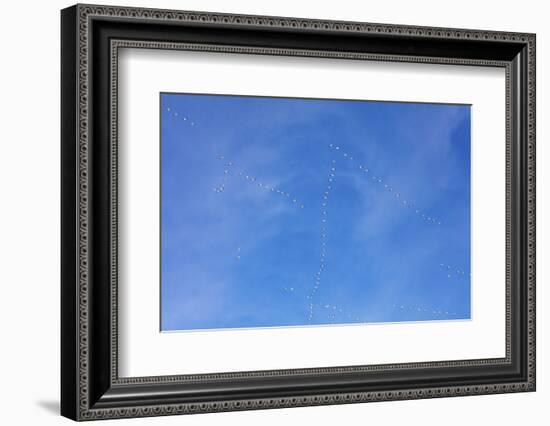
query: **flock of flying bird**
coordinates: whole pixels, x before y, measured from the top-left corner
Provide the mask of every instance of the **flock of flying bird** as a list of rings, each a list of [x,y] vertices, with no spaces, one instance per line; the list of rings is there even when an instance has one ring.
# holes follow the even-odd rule
[[[333,324],[339,319],[338,323],[368,323],[368,318],[355,315],[346,311],[345,307],[316,300],[317,294],[321,286],[322,276],[326,266],[327,246],[328,205],[333,190],[336,173],[337,157],[349,162],[362,174],[375,184],[379,185],[387,192],[404,208],[408,209],[420,219],[434,225],[442,225],[441,220],[428,214],[416,206],[414,202],[404,198],[401,193],[386,182],[382,177],[376,176],[368,166],[362,164],[358,164],[354,156],[345,151],[339,146],[331,143],[327,147],[336,154],[331,161],[325,187],[321,199],[320,222],[320,242],[319,265],[314,277],[314,282],[310,291],[306,294],[308,312],[307,317],[308,323],[312,323],[315,317],[317,309],[324,311],[326,320]],[[222,161],[224,166],[221,183],[212,189],[215,193],[222,194],[225,190],[231,175],[241,178],[260,189],[281,197],[300,209],[304,209],[304,205],[296,196],[276,186],[265,182],[236,165],[234,161],[226,159],[224,155],[218,155],[218,160]],[[392,308],[396,310],[429,314],[437,316],[441,318],[450,319],[457,316],[456,312],[440,309],[429,308],[424,306],[393,304]],[[455,276],[461,277],[466,275],[465,271],[443,263],[438,264],[444,271],[449,279]],[[175,111],[169,107],[165,108],[173,119],[177,119],[190,126],[195,126],[195,122]],[[296,287],[284,287],[283,291],[292,294],[298,293]],[[237,247],[236,260],[241,260],[241,248]]]

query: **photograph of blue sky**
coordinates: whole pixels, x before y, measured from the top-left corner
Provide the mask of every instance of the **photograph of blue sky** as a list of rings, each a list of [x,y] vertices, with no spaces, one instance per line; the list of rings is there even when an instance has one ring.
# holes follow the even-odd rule
[[[161,201],[161,331],[165,331],[421,321],[463,320],[471,317],[470,248],[470,105],[466,105],[160,93]]]

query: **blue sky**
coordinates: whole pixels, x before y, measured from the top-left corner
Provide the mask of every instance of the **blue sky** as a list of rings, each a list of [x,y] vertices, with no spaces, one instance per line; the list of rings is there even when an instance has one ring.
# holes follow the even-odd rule
[[[161,327],[163,331],[202,329],[296,326],[355,323],[470,319],[470,106],[458,105],[178,94],[161,94]]]

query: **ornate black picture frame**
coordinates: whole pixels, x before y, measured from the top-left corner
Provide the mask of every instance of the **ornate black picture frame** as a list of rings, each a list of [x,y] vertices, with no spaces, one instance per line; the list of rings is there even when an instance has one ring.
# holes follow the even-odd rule
[[[61,11],[62,90],[62,175],[62,264],[61,303],[62,337],[61,414],[75,420],[84,420],[240,410],[529,391],[535,391],[535,34],[344,22],[86,5],[77,5]],[[310,57],[504,67],[506,71],[506,235],[506,352],[505,358],[402,364],[368,365],[196,375],[120,378],[118,374],[117,279],[117,54],[120,47],[172,49]]]

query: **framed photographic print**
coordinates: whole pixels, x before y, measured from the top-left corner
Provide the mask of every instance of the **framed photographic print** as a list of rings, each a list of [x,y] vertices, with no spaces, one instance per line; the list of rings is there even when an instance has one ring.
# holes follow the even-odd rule
[[[61,11],[62,43],[62,415],[75,420],[84,420],[499,393],[535,390],[535,36],[531,34],[84,5],[77,5]]]

